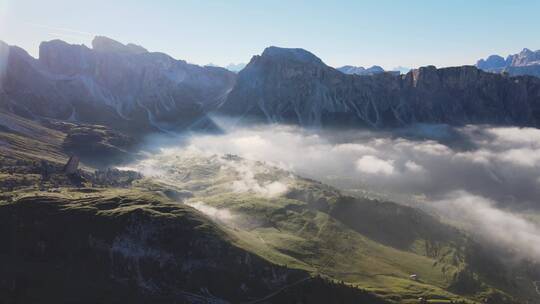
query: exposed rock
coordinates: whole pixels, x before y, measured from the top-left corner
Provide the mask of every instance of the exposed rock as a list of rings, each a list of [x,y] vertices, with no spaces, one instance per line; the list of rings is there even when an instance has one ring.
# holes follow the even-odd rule
[[[67,174],[74,174],[77,172],[79,163],[79,157],[75,155],[71,156],[65,166],[63,171]]]
[[[369,68],[350,66],[351,65],[347,65],[336,69],[346,74],[363,75],[372,75],[382,73],[386,72],[385,71],[382,67],[378,66],[373,66]]]
[[[96,36],[92,42],[92,48],[97,51],[104,52],[124,53],[139,54],[147,53],[148,51],[144,48],[140,46],[130,43],[126,45],[123,44],[107,37],[101,36]]]
[[[235,74],[222,68],[197,66],[180,60],[176,60],[165,54],[148,52],[141,47],[130,44],[125,45],[105,37],[95,37],[92,49],[82,45],[71,45],[59,40],[44,42],[40,45],[39,60],[33,58],[21,48],[2,46],[2,54],[8,53],[7,59],[0,62],[5,62],[5,74],[0,92],[0,106],[13,113],[30,118],[51,118],[72,121],[101,124],[138,135],[153,131],[214,127],[205,114],[207,108],[221,102],[235,83]]]
[[[491,72],[498,73],[504,72],[514,76],[517,75],[528,75],[540,77],[540,50],[534,51],[524,48],[520,53],[508,56],[506,59],[498,55],[492,55],[485,59],[479,60],[476,65],[480,69]]]
[[[386,73],[369,76],[346,75],[326,65],[314,55],[302,49],[282,49],[273,47],[264,51],[261,56],[254,56],[248,66],[240,72],[236,85],[219,111],[233,116],[240,116],[246,120],[252,119],[270,122],[283,122],[311,126],[365,126],[378,128],[400,126],[420,122],[457,124],[481,123],[538,126],[540,119],[540,79],[529,77],[511,77],[484,72],[471,66],[438,69],[432,66],[420,68],[401,76]]]
[[[122,133],[114,131],[104,126],[94,125],[75,125],[67,130],[67,135],[63,143],[63,148],[69,153],[74,153],[80,156],[86,163],[101,167],[113,164],[123,163],[132,160],[134,155],[129,151],[136,144],[133,138]]]

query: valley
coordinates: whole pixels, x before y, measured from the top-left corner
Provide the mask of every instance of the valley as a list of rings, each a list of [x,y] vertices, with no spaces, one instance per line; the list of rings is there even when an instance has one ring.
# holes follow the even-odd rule
[[[540,271],[539,146],[540,80],[533,76],[485,72],[473,66],[442,68],[427,66],[403,74],[349,66],[343,74],[304,49],[268,47],[237,74],[218,67],[197,65],[98,35],[89,47],[56,40],[41,43],[37,59],[20,48],[0,43],[3,72],[0,77],[0,240],[0,299],[6,303],[123,303],[455,303],[540,303],[539,283]]]

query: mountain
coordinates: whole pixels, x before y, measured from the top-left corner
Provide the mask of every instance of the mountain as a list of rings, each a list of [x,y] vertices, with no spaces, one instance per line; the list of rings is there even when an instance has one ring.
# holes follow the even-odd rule
[[[105,37],[97,36],[92,42],[92,49],[82,45],[71,45],[59,40],[44,42],[40,45],[38,60],[20,48],[0,43],[0,51],[4,66],[0,89],[0,107],[7,111],[32,119],[51,118],[78,122],[103,124],[135,134],[153,131],[203,127],[211,124],[205,115],[207,108],[221,102],[234,85],[236,75],[222,68],[197,66],[180,60],[176,60],[163,53],[150,52],[139,46],[132,44],[126,45]]]
[[[397,72],[399,72],[401,74],[405,74],[412,70],[412,68],[400,66],[398,66],[392,69],[392,71]]]
[[[228,65],[224,67],[228,70],[236,73],[242,70],[246,65],[245,63],[241,63],[233,64],[235,63],[231,63]]]
[[[540,50],[534,51],[524,48],[520,53],[507,56],[506,59],[498,55],[492,55],[485,59],[480,59],[476,65],[480,69],[491,72],[498,73],[504,72],[514,76],[519,75],[528,75],[540,77]]]
[[[325,64],[316,56],[306,50],[269,47],[259,56],[254,56],[246,67],[240,72],[236,84],[218,112],[248,120],[259,120],[271,122],[283,122],[309,126],[341,126],[396,127],[418,122],[428,123],[469,124],[489,124],[529,126],[540,126],[540,79],[532,77],[512,77],[484,72],[472,66],[455,67],[438,69],[432,66],[423,67],[403,75],[383,73],[370,76],[347,75]]]
[[[373,66],[369,68],[359,67],[347,65],[342,67],[340,67],[336,69],[346,74],[365,75],[372,75],[385,72],[383,68],[379,66]]]
[[[92,48],[81,45],[71,45],[59,40],[44,42],[40,45],[39,58],[35,59],[22,49],[0,42],[0,110],[35,120],[54,119],[82,124],[101,125],[124,132],[136,137],[152,132],[165,132],[189,129],[218,129],[207,114],[214,111],[246,119],[292,123],[309,126],[397,127],[417,122],[454,124],[485,123],[505,125],[539,126],[539,80],[525,77],[512,78],[507,75],[494,75],[469,66],[439,69],[429,65],[400,76],[396,73],[380,73],[381,67],[364,68],[342,67],[346,74],[326,65],[321,59],[302,49],[268,48],[259,56],[254,56],[248,65],[237,74],[220,67],[194,65],[159,52],[151,52],[134,44],[124,44],[99,35],[92,41]],[[534,69],[538,61],[536,53],[526,50],[512,57],[512,71]],[[501,58],[494,57],[480,64],[484,67],[501,68]],[[361,76],[356,73],[370,74]]]

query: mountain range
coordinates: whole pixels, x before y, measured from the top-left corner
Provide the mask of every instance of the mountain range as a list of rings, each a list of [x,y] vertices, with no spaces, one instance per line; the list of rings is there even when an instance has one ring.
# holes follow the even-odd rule
[[[184,129],[209,123],[204,119],[206,111],[223,101],[235,82],[235,74],[222,68],[196,66],[180,60],[176,60],[165,54],[147,52],[144,48],[131,44],[125,45],[105,37],[96,37],[92,43],[92,49],[82,45],[71,45],[59,40],[44,42],[40,45],[39,59],[33,58],[25,51],[17,47],[0,44],[0,49],[5,58],[5,67],[0,90],[0,108],[25,117],[37,119],[48,118],[103,124],[132,133]]]
[[[456,124],[483,123],[503,125],[539,126],[540,80],[534,77],[498,75],[470,66],[437,69],[432,66],[423,67],[401,75],[394,73],[375,73],[371,75],[356,75],[358,69],[348,68],[344,73],[327,65],[320,59],[306,50],[269,47],[260,55],[254,56],[248,65],[237,74],[223,68],[208,66],[202,67],[174,59],[164,53],[150,52],[133,44],[125,45],[105,37],[96,37],[89,48],[83,45],[71,45],[57,39],[40,44],[39,59],[35,59],[22,49],[2,43],[0,49],[4,58],[0,92],[0,108],[27,118],[38,119],[48,118],[105,125],[133,134],[191,129],[216,129],[208,113],[225,114],[248,120],[253,119],[270,122],[284,122],[310,126],[351,126],[375,128],[390,128],[419,122]],[[533,55],[519,56],[511,60],[517,64],[534,64]]]
[[[432,66],[419,68],[404,75],[381,73],[369,76],[348,75],[326,65],[321,59],[304,50],[269,47],[259,56],[254,56],[246,68],[239,73],[236,84],[219,111],[234,116],[271,122],[282,122],[310,126],[355,126],[375,128],[397,127],[415,123],[444,123],[456,125],[471,124],[511,124],[523,126],[538,126],[540,119],[540,79],[528,76],[513,77],[485,72],[471,66],[467,66],[438,69]]]
[[[237,74],[220,67],[195,65],[133,44],[124,44],[105,37],[95,37],[91,48],[55,40],[41,43],[37,60],[19,47],[0,44],[0,302],[13,303],[366,303],[483,303],[500,304],[537,303],[540,262],[532,258],[515,258],[520,248],[502,248],[439,215],[404,204],[336,188],[258,159],[252,159],[181,145],[160,149],[160,139],[172,145],[183,139],[169,134],[187,130],[220,131],[213,117],[223,115],[242,122],[285,123],[316,129],[346,127],[350,130],[400,128],[414,123],[485,124],[538,127],[540,122],[540,78],[487,72],[473,66],[445,68],[423,67],[404,74],[383,72],[365,75],[333,69],[315,55],[303,49],[268,47]],[[360,167],[394,165],[371,156]],[[147,145],[150,152],[139,149],[145,135],[162,133]],[[257,136],[249,136],[247,140],[234,141],[234,145],[251,145],[262,140]],[[339,149],[370,151],[370,146],[343,144]],[[430,140],[422,149],[436,152],[445,148]],[[405,168],[425,169],[412,161]],[[480,159],[488,151],[480,151],[482,155],[461,155]],[[116,168],[130,160],[129,167]],[[529,216],[540,218],[532,209]],[[536,240],[528,235],[523,241]],[[520,225],[530,228],[525,220]]]
[[[365,75],[372,75],[385,72],[383,68],[379,66],[374,66],[367,68],[347,65],[342,67],[340,67],[336,69],[346,74]]]
[[[480,59],[475,66],[483,70],[496,73],[501,73],[503,72],[513,76],[520,75],[530,75],[540,77],[540,50],[534,51],[524,48],[520,53],[509,55],[505,58],[499,55],[492,55],[484,59]]]

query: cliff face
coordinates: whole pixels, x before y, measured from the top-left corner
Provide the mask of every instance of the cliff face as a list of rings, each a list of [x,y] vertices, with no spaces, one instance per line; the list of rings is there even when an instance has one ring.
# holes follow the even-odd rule
[[[221,68],[196,66],[160,53],[152,53],[139,46],[131,44],[125,45],[105,37],[95,37],[92,49],[82,45],[71,45],[59,40],[41,43],[39,59],[34,59],[23,50],[18,48],[5,46],[4,73],[0,98],[0,104],[12,112],[29,117],[44,117],[75,121],[104,124],[133,132],[153,130],[160,130],[182,129],[204,124],[206,109],[221,101],[235,83],[235,74]]]
[[[376,127],[392,127],[418,122],[459,124],[476,123],[509,124],[537,126],[540,118],[540,79],[529,77],[514,78],[483,72],[472,66],[438,69],[434,67],[424,67],[402,76],[386,73],[369,76],[347,75],[328,66],[312,54],[303,50],[273,48],[266,49],[261,56],[255,56],[244,70],[240,72],[236,85],[221,108],[220,112],[232,115],[241,115],[247,119],[261,119],[271,122],[284,122],[310,126],[335,125],[346,125]]]
[[[162,53],[152,53],[137,45],[120,43],[105,37],[96,37],[91,48],[81,45],[71,45],[58,40],[41,43],[39,59],[35,59],[22,49],[0,43],[0,109],[32,119],[51,118],[83,123],[100,124],[133,134],[142,134],[153,131],[165,131],[215,127],[206,114],[218,108],[218,112],[249,119],[300,124],[306,126],[340,126],[395,127],[417,122],[458,124],[481,123],[538,126],[540,114],[540,80],[532,77],[511,77],[483,72],[472,66],[438,69],[427,66],[400,76],[394,73],[378,73],[374,75],[348,75],[328,66],[314,55],[302,49],[267,48],[262,55],[253,57],[248,66],[237,75],[222,68],[198,66],[174,59]],[[511,59],[514,69],[535,69],[536,53],[530,51]],[[509,61],[492,57],[484,66],[498,66]]]

